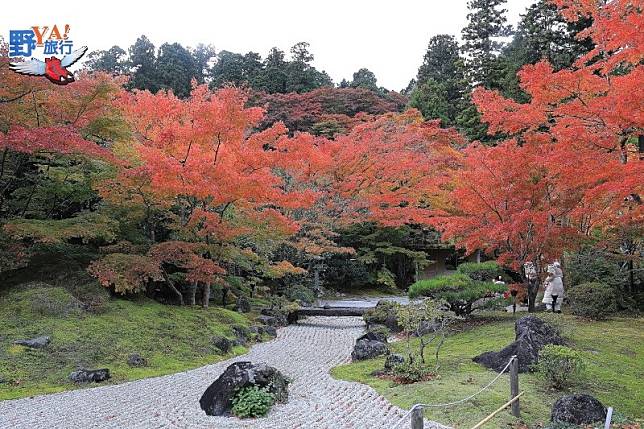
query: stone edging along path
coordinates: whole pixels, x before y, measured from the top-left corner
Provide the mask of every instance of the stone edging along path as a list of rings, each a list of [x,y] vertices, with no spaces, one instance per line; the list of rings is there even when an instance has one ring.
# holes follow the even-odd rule
[[[334,318],[313,317],[279,330],[277,339],[256,345],[245,355],[211,365],[167,376],[146,379],[120,384],[0,402],[0,428],[23,429],[157,428],[264,429],[386,429],[395,425],[405,413],[367,386],[357,383],[334,380],[328,372],[332,367],[347,362],[355,340],[362,332],[364,326],[361,318],[349,317]],[[208,386],[233,362],[242,360],[266,363],[277,368],[293,380],[289,390],[289,403],[274,406],[267,418],[243,420],[232,418],[207,416],[199,407],[199,398]],[[426,422],[426,429],[440,429],[445,427],[433,422]],[[409,422],[404,422],[400,427],[409,428]]]

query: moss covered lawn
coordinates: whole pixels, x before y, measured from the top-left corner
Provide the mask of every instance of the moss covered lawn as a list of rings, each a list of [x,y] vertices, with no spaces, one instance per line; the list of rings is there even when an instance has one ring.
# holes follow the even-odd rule
[[[79,366],[93,368],[109,367],[112,377],[108,384],[178,372],[216,362],[244,352],[245,347],[237,346],[228,355],[224,355],[210,342],[213,335],[223,335],[233,339],[232,325],[249,325],[248,317],[220,307],[205,309],[163,305],[148,299],[129,300],[112,298],[106,301],[99,313],[92,313],[74,307],[75,299],[66,289],[59,287],[34,287],[6,292],[0,296],[0,400],[17,398],[78,388],[67,379],[68,375]],[[14,340],[31,338],[47,334],[52,340],[46,349],[32,349],[13,344]],[[148,360],[148,367],[132,368],[126,363],[130,353],[138,353]]]
[[[548,320],[555,317],[555,322],[569,342],[569,346],[582,351],[587,367],[583,377],[567,392],[550,391],[535,374],[520,374],[520,390],[525,391],[521,401],[522,420],[530,427],[543,427],[548,421],[552,403],[563,394],[583,392],[593,394],[606,405],[614,407],[617,413],[616,420],[623,420],[624,416],[639,420],[644,417],[644,319],[620,317],[598,322],[583,321],[567,315],[547,315]],[[389,381],[370,375],[376,370],[383,369],[384,358],[374,359],[335,367],[332,373],[335,378],[365,383],[371,386],[393,403],[407,410],[415,403],[444,403],[457,400],[476,392],[497,374],[475,363],[470,359],[484,351],[499,350],[514,340],[514,320],[512,314],[491,312],[477,316],[448,338],[441,352],[441,365],[438,378],[430,381],[407,385],[396,385]],[[509,375],[503,375],[492,388],[464,404],[448,408],[432,408],[425,411],[426,417],[458,428],[470,428],[509,399]],[[495,428],[523,427],[507,411],[503,411],[484,427]],[[404,354],[405,345],[403,341],[392,344],[393,351]]]

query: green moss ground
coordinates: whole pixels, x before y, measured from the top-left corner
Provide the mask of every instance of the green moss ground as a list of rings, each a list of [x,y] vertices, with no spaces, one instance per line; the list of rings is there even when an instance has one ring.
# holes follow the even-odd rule
[[[224,335],[232,338],[231,325],[249,325],[248,317],[217,306],[206,309],[163,305],[148,299],[133,301],[122,299],[109,299],[100,315],[62,307],[48,308],[47,302],[74,302],[74,298],[63,288],[37,288],[7,292],[0,297],[0,380],[0,400],[17,398],[78,388],[66,378],[79,364],[89,368],[108,367],[113,375],[109,384],[178,372],[216,362],[244,352],[245,347],[237,347],[227,356],[222,355],[210,342],[212,335]],[[45,349],[36,350],[12,344],[14,340],[34,337],[40,335],[50,335],[53,342]],[[142,368],[131,368],[126,363],[128,355],[136,351],[149,360],[149,366]]]
[[[458,400],[475,392],[494,378],[496,374],[473,362],[471,358],[485,351],[500,349],[514,340],[513,317],[500,312],[477,317],[479,322],[486,322],[462,330],[449,337],[441,352],[440,378],[431,381],[407,385],[395,385],[390,381],[371,376],[372,372],[382,368],[384,359],[376,359],[339,366],[332,371],[333,377],[368,384],[396,405],[408,410],[414,403],[443,403]],[[587,365],[584,376],[569,391],[590,393],[621,414],[637,419],[643,419],[644,389],[641,384],[644,379],[644,320],[640,318],[615,318],[609,321],[595,322],[581,321],[573,317],[556,315],[563,334],[569,338],[570,346],[582,351]],[[492,388],[463,405],[447,408],[426,409],[425,417],[459,428],[470,428],[509,399],[509,375],[503,375]],[[548,420],[552,403],[565,392],[551,392],[535,374],[520,374],[520,390],[525,391],[521,401],[522,420],[531,427],[540,427]],[[518,423],[508,412],[504,411],[484,427],[512,427]],[[405,342],[397,342],[392,347],[394,351],[404,354]]]

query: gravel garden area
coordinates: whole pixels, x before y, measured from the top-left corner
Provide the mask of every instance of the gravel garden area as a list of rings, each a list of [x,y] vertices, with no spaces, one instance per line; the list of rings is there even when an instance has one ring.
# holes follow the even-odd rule
[[[330,368],[348,362],[355,339],[362,333],[364,326],[361,318],[345,317],[337,318],[311,317],[280,330],[276,340],[254,346],[248,354],[197,369],[166,376],[141,380],[118,385],[99,387],[9,401],[0,402],[0,427],[10,427],[14,429],[95,428],[245,428],[280,429],[312,428],[327,429],[357,429],[390,428],[404,416],[405,412],[394,406],[370,387],[358,383],[335,380],[329,374]],[[266,418],[248,420],[207,416],[199,407],[199,398],[204,391],[232,362],[245,361],[264,362],[277,368],[292,380],[289,390],[289,403],[276,405]],[[425,428],[438,429],[444,426],[428,421]]]

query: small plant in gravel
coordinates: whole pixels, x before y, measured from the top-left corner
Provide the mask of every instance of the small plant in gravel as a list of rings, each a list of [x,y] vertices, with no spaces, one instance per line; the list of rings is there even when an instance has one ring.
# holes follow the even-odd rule
[[[566,388],[581,374],[585,367],[581,353],[565,346],[555,345],[546,345],[539,353],[539,362],[534,366],[538,373],[546,382],[552,388],[559,390]]]
[[[239,418],[252,418],[265,416],[269,411],[275,400],[274,396],[265,388],[261,388],[257,386],[248,386],[239,390],[239,391],[232,400],[233,405],[232,409],[232,413]]]

